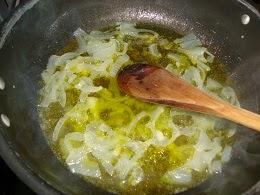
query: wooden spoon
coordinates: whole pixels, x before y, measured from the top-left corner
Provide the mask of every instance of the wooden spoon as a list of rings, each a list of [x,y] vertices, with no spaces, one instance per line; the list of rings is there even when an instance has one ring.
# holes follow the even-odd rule
[[[147,102],[159,103],[191,110],[197,112],[204,113],[227,119],[256,130],[260,131],[260,115],[251,112],[241,108],[232,105],[228,103],[210,96],[197,88],[189,84],[177,76],[160,67],[144,64],[136,64],[124,68],[119,74],[117,80],[122,91],[131,96],[133,96]]]

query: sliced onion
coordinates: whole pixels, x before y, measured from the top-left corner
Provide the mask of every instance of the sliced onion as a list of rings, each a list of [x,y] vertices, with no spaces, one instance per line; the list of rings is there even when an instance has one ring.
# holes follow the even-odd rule
[[[151,44],[148,48],[149,52],[154,56],[157,57],[161,57],[161,53],[158,51],[157,44],[153,43],[155,44]]]
[[[221,172],[222,168],[222,164],[220,160],[216,160],[212,162],[212,163],[209,167],[209,171],[212,175],[212,173],[217,173]]]
[[[192,180],[192,175],[190,171],[186,168],[182,167],[175,169],[167,172],[165,176],[164,176],[166,180],[167,183],[176,184],[186,184],[186,185],[190,183]]]
[[[231,158],[231,154],[232,148],[229,146],[225,146],[222,153],[221,161],[225,163],[229,161]]]

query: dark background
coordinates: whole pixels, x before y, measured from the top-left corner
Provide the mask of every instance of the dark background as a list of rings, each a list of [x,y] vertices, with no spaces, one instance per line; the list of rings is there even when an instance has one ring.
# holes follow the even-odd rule
[[[33,195],[36,193],[34,193],[21,181],[16,176],[9,168],[1,158],[0,159],[0,172],[1,176],[0,193],[2,195]]]
[[[0,157],[0,172],[2,179],[1,177],[0,188],[0,195],[34,195],[35,193],[33,192],[19,179],[16,176],[5,163],[1,158],[1,155]],[[4,22],[4,21],[10,14],[10,13],[20,5],[24,3],[29,0],[0,0],[0,23]],[[260,0],[249,0],[250,3],[257,4],[258,10],[260,7]]]

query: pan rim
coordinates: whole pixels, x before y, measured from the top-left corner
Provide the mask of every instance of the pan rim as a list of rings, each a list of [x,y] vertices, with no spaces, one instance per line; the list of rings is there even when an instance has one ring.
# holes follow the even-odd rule
[[[14,151],[12,149],[11,145],[7,141],[4,136],[2,132],[8,130],[4,127],[0,126],[0,155],[5,162],[8,166],[21,180],[23,182],[28,186],[36,193],[41,195],[50,194],[56,195],[61,193],[63,193],[53,186],[53,184],[49,183],[33,170],[24,162],[20,159],[18,154]],[[17,7],[10,15],[0,26],[0,51],[4,45],[6,40],[12,29],[19,20],[23,15],[37,4],[41,0],[31,0]],[[235,0],[256,15],[257,18],[260,19],[260,13],[253,5],[248,2],[244,0]],[[241,194],[247,195],[254,194],[260,191],[260,180],[249,189]]]

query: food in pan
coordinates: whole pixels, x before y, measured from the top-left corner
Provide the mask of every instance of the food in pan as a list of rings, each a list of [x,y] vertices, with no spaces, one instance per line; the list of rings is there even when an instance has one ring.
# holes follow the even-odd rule
[[[68,168],[74,173],[83,177],[88,181],[100,186],[109,191],[124,194],[152,194],[159,193],[166,194],[180,192],[199,184],[211,174],[221,172],[224,164],[230,160],[233,139],[236,129],[234,125],[220,119],[171,107],[146,103],[125,95],[118,88],[116,79],[118,71],[124,67],[136,63],[147,63],[162,66],[169,71],[178,75],[193,85],[213,96],[224,100],[239,107],[239,103],[235,91],[230,87],[223,67],[194,34],[189,34],[183,37],[177,36],[166,36],[150,29],[140,28],[132,23],[121,22],[103,31],[93,31],[87,33],[81,29],[76,30],[74,34],[74,41],[59,55],[51,55],[47,67],[42,74],[43,86],[40,92],[40,103],[39,110],[42,121],[42,126],[55,152]]]

